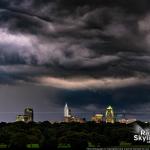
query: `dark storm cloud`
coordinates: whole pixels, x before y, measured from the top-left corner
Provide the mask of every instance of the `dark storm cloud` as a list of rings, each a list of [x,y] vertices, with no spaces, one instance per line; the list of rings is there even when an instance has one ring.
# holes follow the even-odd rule
[[[99,102],[99,97],[103,99],[100,105],[107,105],[109,102],[118,107],[126,107],[132,100],[134,105],[136,100],[138,104],[148,102],[148,94],[144,92],[144,84],[149,89],[150,59],[150,23],[149,0],[124,0],[63,0],[11,0],[0,0],[0,84],[10,84],[31,83],[47,86],[68,90],[68,93],[78,92],[74,94],[78,95],[85,98],[82,103],[86,106],[94,103],[98,106]],[[96,95],[89,95],[88,91],[83,92],[84,89],[89,90],[101,89],[103,94],[107,93],[106,96]],[[139,89],[140,84],[142,88],[139,96],[136,95],[136,90],[133,94],[128,94],[128,87],[129,88]],[[73,100],[77,98],[73,95],[69,96],[73,99],[72,102],[76,107],[77,103]],[[116,103],[117,96],[121,100]],[[143,95],[142,101],[138,98]],[[120,88],[127,88],[122,90]],[[93,96],[94,101],[91,100]]]
[[[150,107],[149,98],[149,85],[137,85],[135,86],[127,87],[113,90],[109,89],[105,90],[83,90],[69,91],[65,91],[63,90],[59,91],[59,97],[60,95],[62,101],[58,101],[63,108],[65,102],[69,103],[68,104],[72,109],[74,114],[88,117],[94,113],[104,113],[105,115],[106,106],[111,105],[114,109],[115,113],[117,114],[125,112],[128,118],[132,116],[138,119],[144,118],[142,119],[147,120],[149,117],[149,105]]]
[[[149,62],[142,58],[142,65],[140,62],[142,57],[149,56],[149,28],[145,24],[150,21],[149,16],[148,7],[149,1],[129,1],[122,2],[117,0],[113,1],[95,0],[94,2],[90,0],[74,1],[59,0],[57,1],[36,1],[34,0],[30,1],[24,0],[20,2],[16,0],[12,1],[6,1],[1,1],[1,11],[0,15],[2,38],[4,34],[12,36],[11,40],[14,39],[12,43],[6,42],[1,41],[1,56],[2,54],[1,64],[11,64],[44,65],[51,66],[49,70],[54,67],[57,68],[55,73],[51,76],[58,76],[57,70],[62,70],[59,76],[74,76],[75,71],[77,76],[82,76],[87,75],[98,78],[101,77],[127,77],[141,75],[149,75]],[[24,45],[18,44],[17,38],[28,40]],[[23,43],[24,41],[19,40]]]
[[[149,89],[149,85],[136,85],[138,86],[134,86],[112,90],[101,90],[97,91],[93,90],[93,91],[84,90],[80,91],[80,90],[68,92],[69,91],[64,91],[60,94],[63,100],[62,103],[63,106],[66,100],[68,101],[66,102],[73,104],[75,108],[76,106],[77,108],[81,107],[83,109],[85,109],[87,105],[93,104],[97,107],[99,107],[99,108],[108,106],[109,104],[115,107],[119,110],[118,108],[122,109],[127,109],[128,111],[132,108],[134,110],[136,110],[136,107],[141,105],[141,99],[146,103],[150,102],[149,101],[149,94],[148,96]],[[134,99],[136,100],[136,104],[134,107],[135,102],[132,100]],[[77,102],[80,101],[80,103]]]

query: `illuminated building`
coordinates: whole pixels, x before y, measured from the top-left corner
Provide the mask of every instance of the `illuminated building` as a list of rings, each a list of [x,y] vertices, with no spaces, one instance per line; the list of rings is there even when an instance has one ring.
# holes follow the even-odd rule
[[[136,119],[120,119],[119,122],[121,123],[128,124],[133,123],[137,121]]]
[[[74,122],[83,123],[87,122],[86,121],[86,120],[78,117],[72,116],[70,117],[67,118],[67,117],[63,120],[68,123]]]
[[[64,122],[70,123],[68,122],[74,122],[85,123],[85,119],[82,119],[78,117],[72,116],[71,112],[71,108],[70,110],[68,106],[66,102],[64,109]]]
[[[64,117],[71,117],[71,108],[70,110],[68,106],[66,102],[64,109]]]
[[[108,107],[107,107],[105,116],[106,118],[106,123],[114,123],[114,112],[112,107],[110,106]]]
[[[101,114],[97,114],[95,115],[90,119],[93,121],[97,123],[99,123],[103,121],[103,115]]]
[[[71,108],[70,110],[68,106],[66,102],[64,109],[64,121],[67,122],[72,122],[72,121]]]
[[[125,119],[119,119],[118,122],[123,124],[127,124],[127,120]]]
[[[84,119],[77,117],[72,116],[70,122],[72,122],[85,123],[86,122],[85,119]]]
[[[17,115],[16,120],[16,122],[22,121],[23,122],[28,122],[28,116],[24,115]]]
[[[24,113],[24,115],[28,116],[28,122],[32,122],[33,120],[33,109],[31,108],[25,108]]]
[[[24,115],[17,115],[16,119],[17,123],[19,121],[27,122],[26,123],[34,121],[33,120],[33,109],[31,108],[26,108],[24,111]]]
[[[23,121],[24,123],[24,115],[17,115],[16,120],[17,121]]]
[[[127,124],[128,124],[138,121],[136,119],[127,119]]]

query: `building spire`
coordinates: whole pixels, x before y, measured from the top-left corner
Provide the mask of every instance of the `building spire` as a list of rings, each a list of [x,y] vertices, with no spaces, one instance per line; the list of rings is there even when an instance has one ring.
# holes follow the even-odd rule
[[[67,103],[65,103],[65,107],[68,107]]]

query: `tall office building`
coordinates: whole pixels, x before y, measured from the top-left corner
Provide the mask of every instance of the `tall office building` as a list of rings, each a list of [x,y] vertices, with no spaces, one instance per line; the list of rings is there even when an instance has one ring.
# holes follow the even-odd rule
[[[106,118],[106,123],[114,123],[114,112],[112,107],[110,106],[108,107],[107,107],[105,116]]]
[[[33,120],[33,109],[31,108],[25,108],[24,113],[25,116],[28,116],[28,122],[32,122]]]
[[[66,102],[64,109],[64,122],[68,123],[71,122],[75,122],[84,123],[87,121],[84,119],[82,119],[78,117],[72,115],[71,110],[71,108],[70,110],[68,106]]]
[[[70,110],[68,106],[66,102],[64,109],[64,117],[71,117],[71,108]]]

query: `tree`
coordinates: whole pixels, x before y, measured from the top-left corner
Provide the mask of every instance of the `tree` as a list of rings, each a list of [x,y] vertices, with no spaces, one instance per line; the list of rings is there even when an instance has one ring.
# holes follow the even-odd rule
[[[9,145],[11,149],[12,148],[21,149],[26,148],[26,146],[28,143],[28,139],[26,134],[24,133],[17,133],[11,136]]]
[[[73,131],[69,132],[62,137],[61,137],[58,139],[59,143],[69,144],[71,145],[71,149],[80,149],[78,148],[82,149],[86,149],[88,145],[87,134],[86,134],[82,132],[78,132]]]

